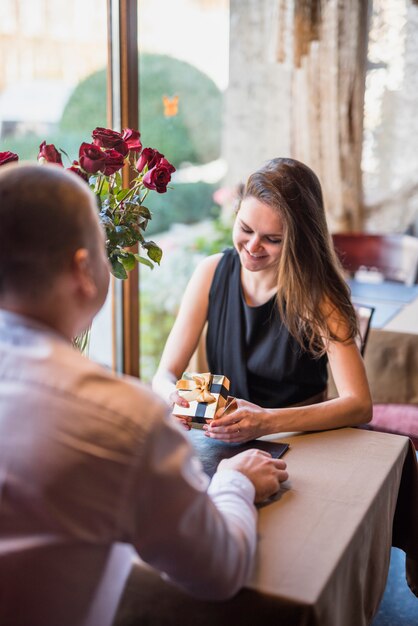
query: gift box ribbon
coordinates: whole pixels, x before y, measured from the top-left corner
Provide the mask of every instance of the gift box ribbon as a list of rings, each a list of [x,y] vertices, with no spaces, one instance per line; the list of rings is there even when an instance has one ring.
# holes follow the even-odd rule
[[[192,376],[190,380],[182,379],[176,383],[176,388],[180,391],[183,398],[189,402],[196,401],[199,403],[204,403],[209,404],[215,402],[216,398],[211,394],[209,390],[211,386],[212,378],[211,373]]]
[[[218,375],[213,375],[209,373],[192,375],[187,379],[181,379],[176,383],[176,387],[181,393],[181,394],[188,402],[197,401],[196,413],[192,420],[201,423],[205,423],[205,416],[208,405],[218,400],[213,394],[217,394],[226,400],[228,394],[228,390],[222,383],[225,377]]]

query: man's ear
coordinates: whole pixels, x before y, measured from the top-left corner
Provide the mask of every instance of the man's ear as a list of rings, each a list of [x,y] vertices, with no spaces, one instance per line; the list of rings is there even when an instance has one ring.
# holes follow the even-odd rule
[[[78,288],[83,295],[90,299],[95,298],[97,294],[97,287],[93,275],[91,259],[89,251],[83,247],[75,251],[72,264],[73,274]]]

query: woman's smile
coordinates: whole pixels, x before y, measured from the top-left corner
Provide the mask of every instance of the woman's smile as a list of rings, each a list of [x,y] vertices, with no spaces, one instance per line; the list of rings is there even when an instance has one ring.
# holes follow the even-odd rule
[[[281,253],[283,234],[283,225],[281,217],[276,210],[252,197],[247,197],[242,202],[233,228],[233,243],[239,255],[242,266],[250,271],[258,271],[273,267],[277,267]]]
[[[265,254],[257,254],[251,253],[244,245],[243,247],[244,249],[251,258],[258,259],[265,258],[269,255]]]

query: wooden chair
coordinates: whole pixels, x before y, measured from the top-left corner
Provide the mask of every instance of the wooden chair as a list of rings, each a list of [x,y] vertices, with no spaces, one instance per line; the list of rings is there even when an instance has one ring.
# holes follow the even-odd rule
[[[370,234],[356,232],[358,233],[334,233],[332,236],[335,250],[344,269],[352,276],[358,270],[363,267],[368,269],[372,268],[378,270],[383,276],[385,280],[390,280],[412,285],[418,280],[418,238],[402,234]]]
[[[363,357],[365,351],[370,329],[372,319],[375,309],[374,307],[363,305],[353,304],[357,315],[359,326],[359,331],[360,333],[357,342],[361,354]]]

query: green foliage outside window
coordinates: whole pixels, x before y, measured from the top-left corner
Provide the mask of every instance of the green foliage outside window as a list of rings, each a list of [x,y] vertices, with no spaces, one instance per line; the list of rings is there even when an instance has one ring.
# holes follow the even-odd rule
[[[215,218],[219,212],[219,207],[214,206],[212,196],[216,187],[215,185],[202,182],[177,184],[171,181],[169,197],[164,197],[157,194],[147,198],[147,205],[152,214],[152,219],[148,225],[147,231],[150,235],[168,230],[171,224],[180,223],[192,224],[208,218]]]
[[[140,55],[139,126],[144,147],[158,145],[160,149],[178,169],[184,162],[196,165],[207,163],[219,157],[221,148],[221,130],[222,94],[213,81],[206,75],[190,64],[165,55],[149,54],[144,53]],[[78,132],[85,133],[98,126],[106,126],[106,72],[103,70],[91,75],[79,84],[71,96],[65,108],[60,125],[60,130],[70,132],[76,128]],[[164,114],[163,96],[172,97],[176,94],[179,98],[178,116],[166,118]]]

